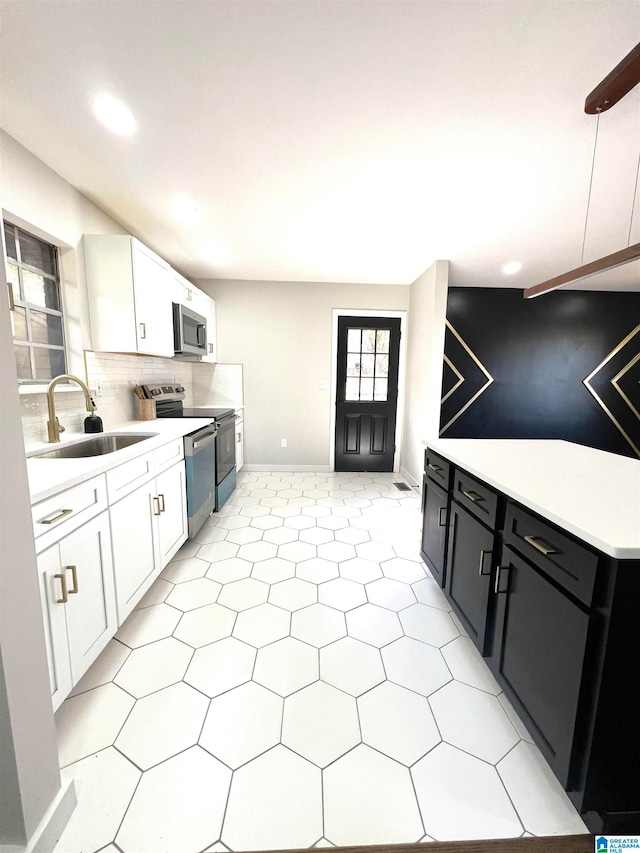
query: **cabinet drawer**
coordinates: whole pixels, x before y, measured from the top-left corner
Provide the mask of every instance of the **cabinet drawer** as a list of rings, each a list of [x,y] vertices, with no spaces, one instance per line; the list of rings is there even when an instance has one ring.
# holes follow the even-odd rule
[[[154,453],[148,453],[106,472],[107,486],[109,502],[111,504],[133,491],[139,486],[155,475]]]
[[[155,450],[153,454],[155,469],[155,473],[158,474],[165,470],[184,458],[184,438],[179,438]]]
[[[104,510],[107,505],[107,494],[105,478],[101,475],[57,494],[32,506],[32,518],[37,552],[41,551]]]
[[[586,605],[591,606],[593,598],[599,555],[583,544],[575,541],[554,526],[515,504],[509,503],[506,514],[504,536],[505,542],[516,550]]]
[[[462,471],[456,470],[454,477],[454,483],[453,496],[456,501],[491,529],[495,528],[497,517],[498,498],[497,493],[481,482]]]
[[[425,452],[424,472],[429,478],[438,483],[448,491],[450,483],[451,463],[428,448]]]

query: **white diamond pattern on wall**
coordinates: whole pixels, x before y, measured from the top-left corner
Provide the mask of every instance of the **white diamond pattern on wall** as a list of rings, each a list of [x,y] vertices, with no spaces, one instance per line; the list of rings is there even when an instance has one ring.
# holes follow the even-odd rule
[[[196,541],[187,542],[56,715],[64,776],[78,774],[78,805],[54,853],[70,853],[69,838],[87,850],[172,850],[178,853],[371,844],[586,832],[564,791],[549,773],[541,784],[542,759],[470,641],[461,635],[444,595],[419,558],[420,498],[414,489],[393,494],[388,490],[399,475],[241,472],[237,488],[221,512],[208,519]]]

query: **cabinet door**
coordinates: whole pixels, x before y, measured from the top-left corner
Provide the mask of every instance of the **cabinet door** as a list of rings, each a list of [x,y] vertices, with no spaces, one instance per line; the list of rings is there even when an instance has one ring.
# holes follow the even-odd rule
[[[46,649],[48,664],[52,699],[55,711],[73,687],[68,646],[65,613],[65,605],[61,600],[63,596],[63,588],[61,579],[55,576],[61,573],[59,548],[57,544],[38,555],[37,560]]]
[[[448,497],[445,491],[425,476],[423,480],[422,508],[423,514],[422,545],[422,555],[435,579],[439,582],[441,588],[445,583],[445,559],[447,532],[447,513]]]
[[[159,556],[161,567],[165,566],[187,538],[188,532],[187,524],[185,462],[181,461],[156,478],[156,493],[160,502],[161,513],[157,518],[157,525]]]
[[[75,684],[106,645],[117,629],[109,519],[108,513],[103,513],[59,542],[61,569],[67,578],[68,600],[64,608],[65,612],[72,680]]]
[[[244,440],[243,421],[236,421],[236,471],[238,472],[242,469],[244,462],[244,453],[243,448]]]
[[[473,641],[483,656],[486,651],[487,640],[488,610],[494,533],[486,528],[453,500],[450,511],[448,551],[446,574],[446,594]]]
[[[505,545],[502,554],[497,600],[495,635],[490,666],[516,708],[557,777],[564,786],[571,785],[570,766],[591,616],[510,548]],[[584,714],[580,721],[583,729],[588,728],[588,721]]]
[[[160,563],[156,543],[155,531],[157,522],[153,512],[160,512],[159,500],[153,500],[156,495],[155,481],[151,481],[137,489],[110,508],[116,598],[117,606],[118,625],[122,624],[137,602],[160,569]]]
[[[174,356],[173,325],[171,302],[172,285],[170,268],[163,261],[133,239],[132,244],[134,281],[134,302],[138,352],[169,357]]]

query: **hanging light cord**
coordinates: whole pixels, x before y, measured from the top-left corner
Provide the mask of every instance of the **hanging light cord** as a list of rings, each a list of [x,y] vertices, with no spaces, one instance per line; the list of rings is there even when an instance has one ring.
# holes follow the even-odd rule
[[[599,128],[599,124],[601,108],[598,107],[596,128],[593,152],[589,188],[586,213],[581,256],[581,267],[584,263],[584,256],[590,203],[592,191],[594,171]]]
[[[635,206],[636,199],[638,191],[638,181],[640,174],[640,151],[639,153],[638,160],[638,164],[636,174],[636,178],[633,197],[631,208],[631,215],[629,231],[628,236],[628,241],[627,245],[629,246],[631,242],[631,238],[633,221]]]

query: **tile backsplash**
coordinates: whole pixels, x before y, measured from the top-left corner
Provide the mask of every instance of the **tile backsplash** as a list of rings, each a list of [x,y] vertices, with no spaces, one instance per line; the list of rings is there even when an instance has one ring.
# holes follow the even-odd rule
[[[158,357],[92,352],[87,351],[85,355],[88,384],[93,393],[98,415],[102,418],[105,431],[117,428],[120,424],[137,418],[137,401],[132,391],[133,387],[139,384],[166,382],[177,382],[185,387],[187,406],[193,403],[192,367],[190,363]],[[21,394],[23,434],[26,446],[47,440],[47,425],[48,415],[46,395],[42,393]],[[86,412],[84,395],[80,389],[76,391],[61,391],[59,385],[55,392],[56,412],[61,424],[70,432],[82,432]],[[199,375],[209,368],[213,375],[214,366],[198,364]]]

